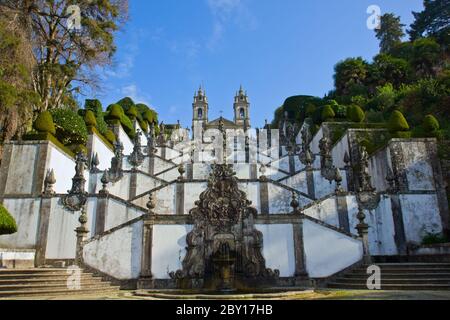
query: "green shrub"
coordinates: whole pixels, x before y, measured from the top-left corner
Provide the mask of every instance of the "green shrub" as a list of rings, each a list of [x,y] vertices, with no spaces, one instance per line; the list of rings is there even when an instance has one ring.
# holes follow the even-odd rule
[[[329,104],[322,109],[321,116],[322,121],[327,121],[336,117],[336,115],[333,109]]]
[[[53,120],[52,114],[48,111],[43,111],[45,112],[40,113],[36,119],[33,125],[33,128],[37,131],[43,133],[50,133],[53,135],[57,134],[56,133],[56,129]]]
[[[5,207],[1,204],[0,205],[0,235],[7,235],[12,234],[17,232],[17,225],[14,219]]]
[[[104,135],[106,132],[108,128],[106,121],[105,123],[103,108],[101,103],[98,99],[90,100],[89,99],[85,101],[85,110],[91,110],[95,115],[97,124],[96,126],[99,132]]]
[[[362,108],[357,105],[353,105],[347,108],[347,116],[348,120],[349,120],[356,123],[361,123],[365,120],[366,116]]]
[[[412,132],[408,131],[399,131],[395,132],[391,132],[391,137],[393,138],[408,139],[412,137]]]
[[[109,129],[108,129],[105,134],[106,135],[104,135],[107,140],[111,143],[113,144],[117,140],[115,135],[113,131]]]
[[[109,106],[108,105],[106,117],[104,117],[108,120],[119,120],[119,122],[124,115],[124,111],[122,107],[118,104],[113,104]]]
[[[146,120],[149,124],[152,123],[156,123],[158,122],[158,118],[157,114],[154,110],[148,109],[147,111],[146,109],[143,115],[143,119]]]
[[[120,105],[125,112],[129,110],[132,106],[135,106],[135,104],[133,100],[129,97],[125,97],[116,103],[116,104]]]
[[[149,128],[148,122],[143,120],[139,120],[138,122],[140,126],[143,131],[148,132]]]
[[[305,116],[308,117],[312,116],[315,111],[317,107],[313,104],[308,104],[305,110]]]
[[[133,106],[130,106],[126,112],[126,114],[131,120],[135,120],[138,116],[138,110],[135,105],[131,105]]]
[[[388,129],[390,133],[403,132],[409,131],[410,127],[407,121],[401,112],[397,110],[395,110],[391,115],[389,120],[388,123]]]
[[[87,141],[88,133],[84,119],[71,109],[63,108],[55,109],[50,111],[53,117],[56,129],[56,136],[60,142],[66,145],[85,145]]]
[[[426,133],[434,133],[440,130],[440,125],[437,119],[432,115],[428,115],[424,118],[422,126]]]
[[[87,126],[91,126],[96,127],[97,125],[97,123],[95,115],[91,110],[87,110],[84,117],[84,120]]]

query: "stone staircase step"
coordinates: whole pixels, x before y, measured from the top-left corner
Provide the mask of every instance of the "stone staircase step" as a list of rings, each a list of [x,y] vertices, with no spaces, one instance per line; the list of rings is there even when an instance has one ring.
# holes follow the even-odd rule
[[[120,288],[116,286],[112,286],[110,282],[103,281],[101,277],[97,277],[90,273],[81,271],[80,280],[81,290],[73,290],[67,287],[67,281],[72,274],[65,269],[59,268],[43,268],[41,269],[0,269],[0,298],[10,298],[26,296],[50,296],[48,297],[63,295],[77,295],[103,293],[118,293]]]
[[[450,290],[450,284],[389,284],[381,286],[381,290],[428,290],[433,291]],[[352,284],[344,282],[333,282],[328,284],[328,288],[339,289],[365,290],[368,290],[366,284]]]
[[[450,278],[450,272],[448,273],[432,273],[426,272],[422,273],[418,272],[411,273],[413,272],[405,274],[397,273],[382,273],[382,279],[398,279],[419,278]],[[350,279],[355,278],[367,278],[369,275],[365,273],[350,273],[344,275],[340,278]]]
[[[419,279],[415,278],[407,278],[387,279],[383,277],[381,279],[381,283],[386,285],[395,284],[450,284],[450,278],[423,278]],[[351,284],[365,284],[368,278],[339,278],[335,281],[340,282],[340,281]]]

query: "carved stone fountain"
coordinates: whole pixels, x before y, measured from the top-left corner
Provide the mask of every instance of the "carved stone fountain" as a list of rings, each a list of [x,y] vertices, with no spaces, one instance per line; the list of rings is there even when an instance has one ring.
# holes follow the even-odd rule
[[[208,181],[208,187],[200,196],[200,200],[195,203],[196,207],[190,211],[189,216],[195,228],[187,235],[187,253],[182,263],[182,269],[169,274],[177,283],[177,287],[181,289],[200,289],[223,292],[276,285],[279,275],[279,271],[266,268],[264,258],[262,254],[263,240],[263,234],[255,228],[254,223],[257,214],[257,210],[251,206],[251,202],[247,198],[245,192],[239,190],[237,179],[231,165],[223,164],[212,165],[213,169]]]

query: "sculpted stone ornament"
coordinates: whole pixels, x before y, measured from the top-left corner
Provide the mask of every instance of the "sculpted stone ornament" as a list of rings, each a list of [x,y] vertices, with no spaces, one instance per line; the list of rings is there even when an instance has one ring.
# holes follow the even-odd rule
[[[261,284],[268,281],[272,281],[279,277],[279,271],[267,269],[265,265],[265,260],[262,255],[263,239],[262,233],[255,228],[254,223],[258,210],[250,206],[252,201],[247,200],[245,192],[239,190],[237,177],[233,171],[232,165],[222,164],[213,164],[207,188],[200,196],[200,200],[195,203],[196,207],[190,211],[189,215],[194,224],[194,228],[187,236],[187,253],[182,263],[183,269],[170,273],[171,278],[176,280],[179,286],[193,287],[198,286],[208,286],[220,280],[220,267],[215,263],[213,258],[220,254],[220,249],[227,246],[231,255],[236,257],[236,261],[230,266],[232,274],[243,284],[253,281],[252,283]]]
[[[377,208],[379,203],[381,199],[380,195],[376,191],[376,189],[372,186],[371,181],[371,177],[369,173],[369,156],[365,147],[360,145],[359,178],[359,188],[357,197],[362,209],[369,210],[373,210]]]
[[[331,153],[331,143],[329,139],[325,136],[320,140],[319,145],[321,160],[321,175],[331,183],[335,180],[335,178],[336,168],[334,167],[332,158]]]
[[[145,157],[142,151],[141,139],[142,133],[140,130],[137,130],[136,135],[134,139],[134,142],[133,151],[128,158],[128,162],[135,168],[139,167],[143,162],[145,158]]]
[[[55,195],[54,186],[56,182],[55,174],[53,169],[49,169],[46,174],[46,176],[44,182],[44,190],[43,194],[46,196],[51,196]]]
[[[395,194],[399,192],[398,184],[396,180],[398,180],[397,179],[392,170],[389,166],[388,168],[388,172],[386,178],[388,185],[387,192],[390,194]]]
[[[123,153],[124,147],[121,141],[117,140],[114,144],[114,152],[115,156],[111,159],[111,167],[109,171],[109,181],[113,183],[114,183],[122,179],[123,175]]]
[[[86,181],[84,177],[84,172],[87,167],[88,160],[84,153],[80,152],[76,155],[75,163],[76,161],[75,170],[75,175],[72,179],[72,186],[71,190],[69,190],[67,195],[62,198],[62,202],[66,209],[73,211],[80,211],[86,203],[87,199],[87,193],[85,190],[85,185]]]
[[[307,169],[313,168],[312,167],[313,162],[314,164],[315,159],[315,155],[313,155],[310,149],[310,134],[308,128],[304,127],[302,131],[302,140],[301,151],[299,155],[299,159],[301,163],[305,165]]]
[[[94,173],[98,173],[101,171],[98,168],[98,167],[100,163],[99,158],[97,153],[94,153],[94,154],[91,160],[91,172]]]
[[[154,125],[152,122],[150,125],[150,129],[149,133],[147,137],[147,153],[149,156],[153,156],[157,151],[155,147],[155,132]]]
[[[165,134],[165,126],[163,122],[162,121],[159,127],[159,131],[160,130],[159,134],[157,138],[157,145],[160,146],[166,146],[167,142],[167,140]]]

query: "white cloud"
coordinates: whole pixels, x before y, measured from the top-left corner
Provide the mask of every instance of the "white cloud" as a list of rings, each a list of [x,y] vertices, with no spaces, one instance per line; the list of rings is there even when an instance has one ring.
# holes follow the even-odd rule
[[[145,94],[142,94],[140,90],[136,84],[131,84],[126,86],[121,89],[121,94],[127,97],[129,97],[136,103],[142,103],[151,106],[150,102],[151,98],[151,97]]]

